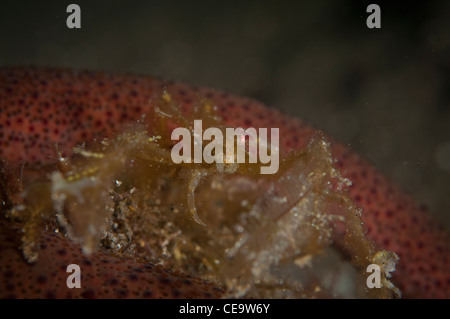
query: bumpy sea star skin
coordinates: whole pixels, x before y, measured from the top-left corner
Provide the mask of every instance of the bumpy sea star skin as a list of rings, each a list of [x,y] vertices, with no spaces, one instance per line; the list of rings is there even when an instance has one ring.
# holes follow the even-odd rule
[[[0,295],[4,298],[96,298],[100,297],[105,298],[218,298],[223,293],[221,289],[205,281],[189,277],[152,264],[136,262],[98,252],[87,257],[82,252],[79,246],[67,240],[63,236],[43,231],[40,237],[40,257],[37,262],[32,264],[24,263],[22,254],[16,247],[20,247],[21,237],[21,228],[8,225],[0,221],[0,245],[1,249],[0,262],[2,273]],[[67,277],[72,273],[66,271],[69,264],[78,264],[83,270],[81,276],[81,289],[74,288],[69,289],[66,284]]]
[[[299,150],[306,146],[316,130],[299,120],[286,116],[251,99],[233,96],[214,90],[165,81],[145,76],[119,75],[95,72],[37,68],[5,68],[0,70],[0,157],[8,163],[26,163],[27,167],[55,162],[54,144],[58,143],[64,154],[69,154],[71,149],[79,143],[107,136],[120,129],[124,123],[136,121],[158,102],[158,97],[166,89],[182,108],[193,108],[201,98],[213,101],[226,125],[234,127],[280,127],[280,141],[282,150]],[[401,257],[392,281],[402,290],[404,297],[449,298],[450,286],[449,255],[450,251],[448,234],[429,218],[425,209],[416,204],[412,198],[377,172],[373,166],[343,145],[332,141],[333,156],[342,175],[352,181],[350,192],[351,198],[363,208],[362,218],[367,228],[368,236],[380,248],[396,252]],[[8,268],[26,267],[25,261],[18,256],[4,259],[0,265],[3,270],[2,276],[7,276]],[[142,288],[132,281],[124,281],[128,292]],[[34,271],[47,278],[51,277],[46,268],[37,266]],[[48,245],[46,253],[56,255],[60,245]],[[37,296],[35,291],[23,288],[25,297]],[[184,297],[185,287],[182,282],[178,290]],[[0,285],[0,295],[7,296],[7,291]],[[164,292],[157,288],[151,291],[158,296]],[[167,293],[175,286],[168,284]],[[28,278],[20,278],[25,286]],[[91,288],[95,290],[95,282],[91,281]],[[67,254],[73,253],[68,247]],[[13,289],[12,294],[20,295]],[[42,292],[47,287],[43,283]],[[67,276],[63,276],[61,280],[66,280]],[[102,296],[99,290],[97,296]]]

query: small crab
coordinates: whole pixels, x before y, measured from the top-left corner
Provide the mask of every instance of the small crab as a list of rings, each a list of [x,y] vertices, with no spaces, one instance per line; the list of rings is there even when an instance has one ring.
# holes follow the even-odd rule
[[[226,129],[217,114],[215,105],[206,99],[200,99],[192,110],[184,111],[172,99],[169,91],[164,91],[152,113],[146,115],[148,120],[135,123],[116,136],[75,148],[72,158],[58,158],[63,167],[27,185],[23,194],[23,202],[12,211],[12,215],[25,221],[23,244],[24,255],[30,262],[38,258],[38,248],[35,243],[35,229],[43,224],[60,229],[73,239],[81,243],[85,253],[89,254],[102,244],[124,256],[133,255],[219,283],[225,287],[228,296],[283,297],[301,297],[330,296],[335,294],[320,277],[314,266],[328,264],[321,256],[333,256],[343,250],[351,262],[340,260],[337,264],[350,264],[356,277],[364,276],[366,266],[377,256],[388,256],[382,261],[392,264],[393,255],[380,255],[365,235],[361,226],[360,210],[349,198],[345,190],[351,184],[333,166],[329,142],[319,133],[302,152],[281,153],[278,173],[269,175],[260,174],[260,166],[250,162],[238,163],[237,155],[228,153],[224,145],[219,148],[225,155],[225,162],[197,163],[193,161],[176,163],[172,160],[171,151],[175,142],[170,135],[176,127],[184,127],[195,133],[192,125],[196,119],[202,119],[205,129],[215,127],[225,133]],[[387,279],[387,274],[383,273],[383,289],[373,292],[360,289],[362,295],[388,296],[397,290]],[[243,135],[233,141],[235,148],[244,148],[246,157],[250,158],[251,152],[246,142],[251,137]],[[263,141],[262,145],[270,152],[278,152],[277,145]],[[338,229],[346,229],[343,235]]]

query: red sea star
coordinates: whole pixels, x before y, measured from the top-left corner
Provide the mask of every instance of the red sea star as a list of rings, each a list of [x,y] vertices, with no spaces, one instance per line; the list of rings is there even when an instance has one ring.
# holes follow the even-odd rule
[[[290,118],[251,99],[233,96],[219,91],[166,81],[146,76],[119,75],[95,72],[37,68],[5,68],[0,70],[0,157],[10,163],[20,163],[26,161],[28,166],[50,163],[54,157],[50,145],[58,143],[66,154],[78,143],[110,135],[119,129],[122,123],[140,119],[142,114],[155,106],[154,97],[165,89],[169,90],[174,99],[184,108],[191,108],[201,96],[211,100],[218,106],[220,115],[227,125],[238,127],[279,127],[283,150],[297,150],[304,147],[316,130],[297,119]],[[351,198],[363,208],[362,218],[367,228],[368,236],[378,247],[396,252],[400,258],[393,280],[407,297],[448,298],[450,289],[449,259],[450,253],[448,234],[429,218],[426,211],[415,203],[412,198],[377,172],[370,164],[342,144],[332,141],[333,157],[337,159],[336,165],[343,175],[352,181],[350,192]],[[24,287],[1,286],[0,296],[16,295],[28,297],[45,295],[45,280],[42,294]],[[25,261],[16,257],[4,258],[0,265],[5,277],[9,268],[25,267]],[[67,243],[57,240],[54,246],[49,246],[46,251],[52,256],[65,244],[67,253],[72,253]],[[123,286],[127,293],[143,288],[130,281]],[[184,284],[178,280],[178,292],[183,296],[188,296]],[[48,279],[44,268],[33,268],[38,273]],[[162,295],[165,291],[155,288],[154,295]],[[171,282],[175,281],[176,275],[171,276]],[[212,287],[203,290],[210,293]],[[175,285],[169,284],[173,292]],[[92,273],[98,281],[100,277]]]

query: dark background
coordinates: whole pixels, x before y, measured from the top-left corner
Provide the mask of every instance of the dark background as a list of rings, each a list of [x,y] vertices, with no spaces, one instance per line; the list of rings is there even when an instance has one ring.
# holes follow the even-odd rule
[[[308,1],[301,2],[235,1],[76,1],[55,1],[3,1],[0,5],[0,66],[19,65],[57,66],[149,74],[217,88],[241,95],[251,96],[304,120],[329,133],[371,160],[386,175],[408,190],[420,202],[429,206],[433,215],[450,228],[450,144],[450,1]],[[382,29],[367,29],[366,24],[366,6],[372,2],[381,6]],[[70,30],[66,26],[66,8],[71,2],[81,6],[82,28]]]

